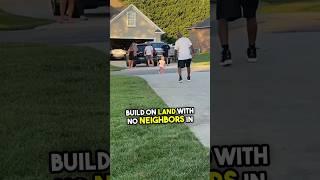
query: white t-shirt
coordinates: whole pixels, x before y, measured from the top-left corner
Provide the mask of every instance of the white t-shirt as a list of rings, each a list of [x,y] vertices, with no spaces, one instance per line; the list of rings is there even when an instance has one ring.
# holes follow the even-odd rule
[[[191,41],[187,38],[186,37],[182,37],[178,39],[175,43],[175,50],[179,51],[178,52],[178,60],[183,60],[192,59],[192,57],[190,48],[192,45]]]
[[[145,47],[145,54],[148,55],[153,55],[153,47],[150,45],[149,45]]]

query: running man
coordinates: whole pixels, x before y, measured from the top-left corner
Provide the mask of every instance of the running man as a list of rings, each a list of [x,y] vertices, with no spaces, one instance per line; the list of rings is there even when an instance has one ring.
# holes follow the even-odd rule
[[[182,80],[181,69],[185,67],[187,67],[187,80],[190,81],[191,81],[191,71],[190,67],[192,59],[192,58],[194,55],[194,49],[191,42],[188,38],[182,36],[182,35],[179,31],[177,34],[178,39],[175,43],[175,49],[177,53],[178,57],[178,70],[179,78],[178,82],[180,83],[184,80]]]
[[[242,17],[246,17],[247,21],[248,47],[247,50],[248,62],[256,62],[257,60],[256,46],[255,46],[257,34],[257,27],[256,12],[259,4],[259,0],[217,0],[217,10],[218,30],[220,42],[222,46],[222,56],[221,60],[220,65],[224,66],[228,66],[232,64],[231,51],[230,53],[229,46],[228,21],[233,21]]]

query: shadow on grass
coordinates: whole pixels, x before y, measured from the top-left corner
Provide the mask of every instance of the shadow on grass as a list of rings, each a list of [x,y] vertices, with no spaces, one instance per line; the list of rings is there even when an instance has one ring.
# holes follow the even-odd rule
[[[97,50],[84,47],[56,46],[32,44],[0,44],[0,79],[1,83],[0,94],[0,109],[1,113],[0,124],[0,140],[2,144],[0,148],[0,179],[22,179],[45,180],[54,179],[54,176],[49,174],[48,156],[50,151],[71,151],[108,149],[109,133],[108,110],[108,75],[105,54]],[[91,174],[75,172],[72,176],[85,176],[91,179]],[[68,174],[59,174],[56,176],[65,176]]]
[[[32,29],[39,26],[44,25],[46,25],[54,22],[53,20],[41,19],[29,17],[21,16],[8,13],[0,9],[0,31],[19,30]]]

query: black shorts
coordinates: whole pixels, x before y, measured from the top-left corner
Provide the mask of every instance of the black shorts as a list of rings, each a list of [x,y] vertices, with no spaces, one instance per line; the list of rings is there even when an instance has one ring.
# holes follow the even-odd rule
[[[129,54],[129,60],[134,60],[135,59],[134,54],[134,52],[130,51]]]
[[[192,59],[189,59],[185,60],[178,60],[178,68],[190,67],[190,66]]]
[[[217,19],[225,19],[228,21],[232,21],[242,17],[249,18],[257,17],[256,16],[256,12],[258,7],[259,1],[260,0],[217,0],[217,5],[216,14]]]

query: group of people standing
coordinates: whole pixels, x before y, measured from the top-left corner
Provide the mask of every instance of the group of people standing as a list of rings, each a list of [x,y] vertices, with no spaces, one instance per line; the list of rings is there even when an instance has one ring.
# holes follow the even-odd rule
[[[144,48],[144,52],[143,52],[147,62],[147,66],[152,66],[153,64],[153,57],[156,56],[156,53],[153,47],[150,42],[148,42],[146,47]],[[133,68],[134,60],[136,60],[138,53],[138,48],[136,43],[134,41],[130,46],[128,50],[129,57],[128,62],[128,68],[131,69]],[[168,49],[166,48],[162,48],[164,51],[162,55],[166,62],[166,58],[168,57]],[[162,58],[161,56],[160,60]]]
[[[177,66],[177,70],[179,77],[178,81],[179,83],[183,82],[182,73],[182,69],[186,67],[187,69],[187,81],[191,81],[191,69],[190,64],[191,66],[192,57],[194,56],[195,52],[191,42],[187,37],[183,37],[183,36],[179,31],[177,34],[178,39],[175,43],[175,53],[177,56],[178,61]],[[165,45],[161,48],[163,49],[163,53],[160,57],[160,59],[158,62],[159,68],[159,72],[160,74],[164,73],[166,64],[168,63],[169,45]],[[133,68],[134,61],[137,57],[138,53],[138,49],[137,45],[134,41],[130,46],[128,50],[129,57],[128,62],[128,67],[129,69]],[[148,41],[147,45],[144,50],[144,56],[146,57],[147,63],[148,66],[153,64],[153,57],[155,54],[154,49],[150,43]]]

